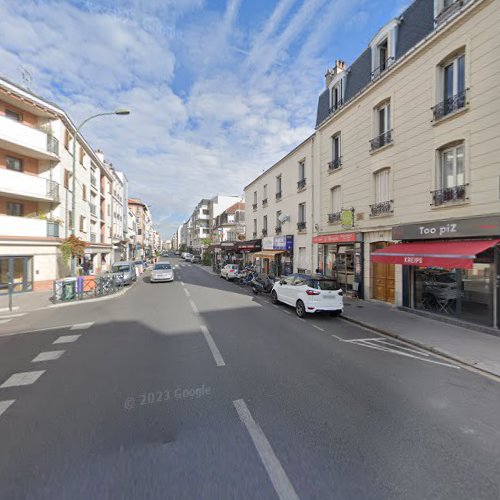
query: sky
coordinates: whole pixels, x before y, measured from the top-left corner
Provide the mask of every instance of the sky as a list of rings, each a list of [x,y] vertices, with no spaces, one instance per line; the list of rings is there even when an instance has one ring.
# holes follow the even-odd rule
[[[83,130],[83,134],[93,147],[101,149],[115,168],[124,171],[129,181],[130,196],[140,198],[150,205],[156,227],[164,239],[169,239],[178,226],[186,220],[200,199],[221,195],[243,195],[244,187],[311,134],[314,130],[317,100],[324,87],[324,73],[338,58],[351,64],[368,45],[375,32],[410,4],[408,0],[17,0],[0,0],[0,75],[22,85],[22,69],[29,71],[31,91],[62,106],[76,124],[95,113],[123,107],[132,110],[128,117],[112,116],[93,120]]]

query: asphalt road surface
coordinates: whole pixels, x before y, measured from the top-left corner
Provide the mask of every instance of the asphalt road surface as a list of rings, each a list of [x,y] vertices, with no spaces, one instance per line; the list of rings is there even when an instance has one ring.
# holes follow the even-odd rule
[[[0,499],[295,499],[500,499],[500,384],[426,352],[382,337],[339,318],[320,316],[299,320],[291,307],[271,305],[268,296],[253,296],[249,290],[217,278],[198,267],[170,258],[176,269],[175,282],[151,284],[146,274],[122,296],[108,300],[44,310],[17,317],[0,325]]]

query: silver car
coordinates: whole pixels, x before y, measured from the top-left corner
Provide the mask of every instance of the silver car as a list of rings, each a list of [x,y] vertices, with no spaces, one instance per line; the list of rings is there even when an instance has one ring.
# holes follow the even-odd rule
[[[136,267],[133,262],[125,261],[121,261],[113,264],[111,274],[116,281],[121,284],[125,285],[129,285],[137,279]]]
[[[168,262],[157,262],[154,266],[151,272],[150,282],[173,281],[174,279],[174,272],[170,263]]]

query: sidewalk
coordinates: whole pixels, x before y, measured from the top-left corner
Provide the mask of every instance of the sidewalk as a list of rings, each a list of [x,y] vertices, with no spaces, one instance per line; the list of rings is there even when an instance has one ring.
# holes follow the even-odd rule
[[[13,312],[25,312],[51,305],[52,303],[50,299],[54,293],[51,291],[41,291],[39,292],[30,292],[13,294],[12,297]],[[9,312],[8,305],[9,307],[9,299],[8,295],[0,295],[0,315]]]
[[[344,298],[344,310],[343,317],[347,320],[409,342],[415,345],[500,377],[500,338],[492,335],[441,322],[397,309],[390,305],[355,299]]]
[[[214,271],[213,272],[212,266],[208,266],[200,265],[199,267],[210,274],[217,276],[219,275]]]

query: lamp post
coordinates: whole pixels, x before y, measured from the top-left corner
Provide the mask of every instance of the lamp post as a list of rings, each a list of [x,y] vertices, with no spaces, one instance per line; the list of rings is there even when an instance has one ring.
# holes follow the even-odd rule
[[[74,134],[73,143],[72,173],[72,210],[71,231],[71,235],[75,236],[76,206],[76,143],[79,132],[84,125],[91,120],[100,116],[115,115],[129,115],[130,111],[126,109],[118,109],[112,112],[105,112],[96,114],[89,117],[82,122],[80,124],[76,129]],[[75,276],[75,269],[76,265],[75,258],[72,254],[71,261],[71,277]]]

